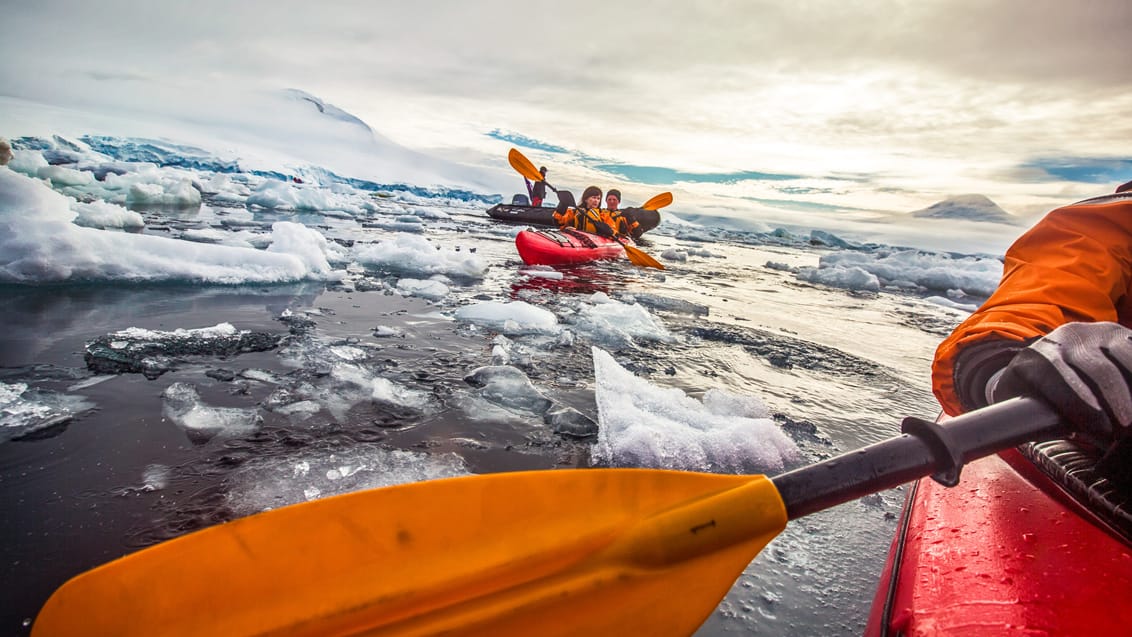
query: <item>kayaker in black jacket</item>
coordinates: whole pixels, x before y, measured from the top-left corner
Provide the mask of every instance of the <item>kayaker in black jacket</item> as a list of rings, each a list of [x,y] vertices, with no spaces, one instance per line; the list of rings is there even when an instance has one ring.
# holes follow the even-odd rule
[[[531,203],[532,206],[537,207],[541,206],[545,198],[547,184],[545,179],[547,172],[547,167],[540,167],[539,171],[543,178],[539,181],[533,183],[524,177]]]

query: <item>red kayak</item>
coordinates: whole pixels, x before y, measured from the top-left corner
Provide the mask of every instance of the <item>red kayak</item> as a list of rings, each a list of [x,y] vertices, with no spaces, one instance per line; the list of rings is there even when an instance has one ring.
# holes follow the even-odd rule
[[[569,265],[586,263],[598,260],[620,258],[624,253],[624,248],[617,240],[583,232],[570,228],[559,230],[544,229],[536,230],[529,228],[518,233],[515,239],[516,246],[523,261],[530,265]],[[625,241],[631,244],[631,240],[626,238]]]
[[[926,478],[910,487],[901,523],[894,539],[865,634],[871,636],[954,635],[1027,635],[1111,635],[1132,633],[1132,549],[1127,539],[1132,528],[1131,499],[1118,492],[1107,479],[1095,474],[1096,454],[1064,440],[1027,445],[965,465],[958,485],[948,489]]]

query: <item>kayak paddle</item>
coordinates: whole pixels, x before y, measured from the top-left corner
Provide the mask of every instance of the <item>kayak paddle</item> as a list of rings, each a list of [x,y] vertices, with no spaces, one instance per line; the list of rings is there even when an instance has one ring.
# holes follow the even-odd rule
[[[627,242],[626,238],[615,236],[614,237],[624,248],[627,257],[633,264],[644,267],[649,267],[664,270],[665,266],[655,259],[643,251]]]
[[[651,198],[641,206],[642,209],[654,211],[669,205],[673,202],[673,195],[669,192],[664,192]]]
[[[516,149],[512,147],[508,154],[509,163],[515,170],[528,179],[535,180],[544,180],[544,178],[532,162]],[[628,259],[635,265],[660,269],[666,269],[661,263],[643,251],[617,238],[624,248]],[[672,194],[666,192],[651,198],[642,208],[654,210],[672,203]],[[547,187],[557,193],[555,189],[547,182]],[[648,208],[651,203],[656,208]]]
[[[557,193],[557,189],[547,182],[545,178],[529,159],[524,156],[517,149],[513,148],[508,152],[508,159],[511,166],[525,178],[535,182],[543,181],[550,190]]]
[[[1054,412],[1034,399],[1013,399],[938,424],[906,417],[902,435],[780,476],[723,475],[640,469],[574,469],[480,475],[416,483],[352,493],[276,509],[196,532],[129,555],[73,578],[54,593],[36,619],[31,635],[339,635],[689,635],[707,618],[751,560],[785,527],[787,521],[931,474],[945,484],[956,484],[963,463],[1028,441],[1058,437],[1063,431]]]

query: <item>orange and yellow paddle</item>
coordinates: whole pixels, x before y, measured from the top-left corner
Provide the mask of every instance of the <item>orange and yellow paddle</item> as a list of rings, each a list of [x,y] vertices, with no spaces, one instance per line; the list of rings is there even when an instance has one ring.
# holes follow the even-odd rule
[[[496,637],[538,635],[685,636],[697,630],[760,550],[795,518],[930,474],[954,484],[962,463],[1027,441],[1055,437],[1062,431],[1053,412],[1036,400],[1014,399],[939,424],[905,418],[903,435],[775,478],[632,469],[583,469],[493,474],[415,483],[342,495],[269,511],[193,533],[134,553],[78,576],[61,586],[42,608],[33,627],[32,637],[179,635],[185,636],[304,635],[471,635]]]

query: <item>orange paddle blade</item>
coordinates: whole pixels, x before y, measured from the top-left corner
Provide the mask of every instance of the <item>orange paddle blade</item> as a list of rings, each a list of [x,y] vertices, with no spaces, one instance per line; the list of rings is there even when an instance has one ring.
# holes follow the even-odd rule
[[[622,242],[626,255],[633,264],[644,267],[650,267],[663,270],[666,267],[654,258],[638,248],[625,242]]]
[[[273,510],[194,533],[135,553],[76,577],[55,592],[37,618],[32,635],[344,635],[689,635],[713,610],[752,558],[786,526],[786,510],[772,482],[763,476],[735,476],[632,469],[592,469],[494,474],[418,483],[354,493]]]
[[[658,210],[663,207],[670,205],[673,201],[673,195],[669,192],[665,192],[652,197],[641,206],[642,209],[653,210]]]
[[[515,170],[528,179],[535,182],[543,180],[543,177],[539,171],[532,162],[516,149],[512,147],[508,154],[508,159],[510,164]]]

